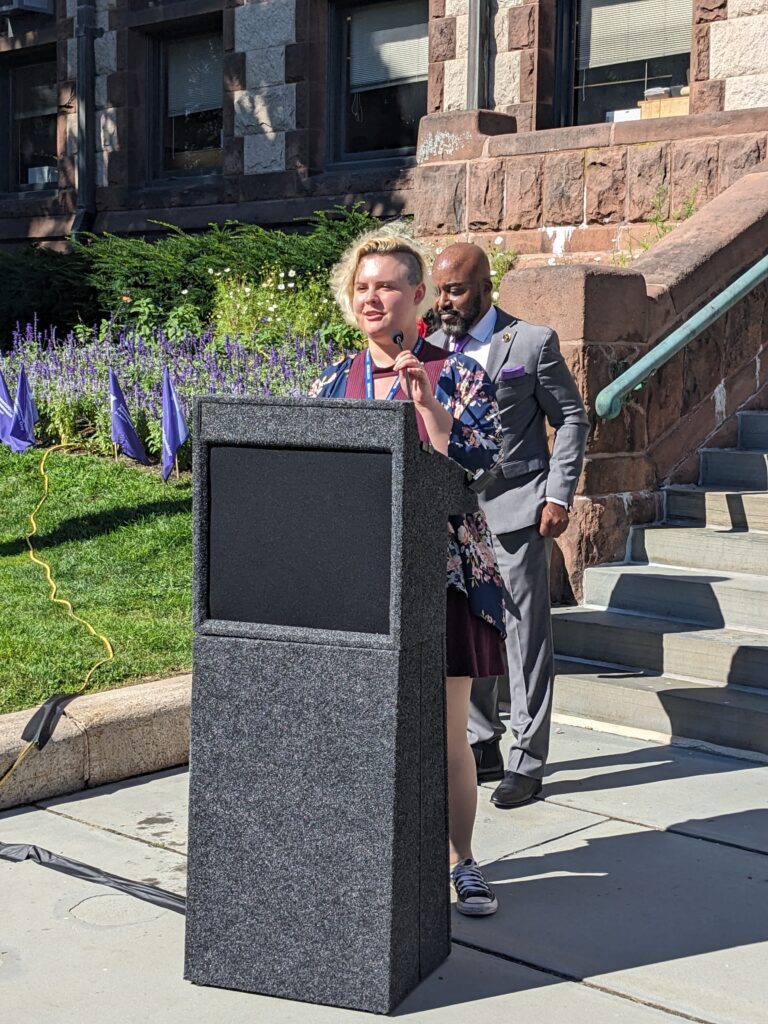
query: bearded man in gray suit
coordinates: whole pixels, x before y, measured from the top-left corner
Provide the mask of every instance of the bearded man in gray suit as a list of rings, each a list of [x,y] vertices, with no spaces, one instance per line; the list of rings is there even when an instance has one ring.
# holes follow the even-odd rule
[[[511,703],[510,725],[515,737],[505,772],[498,742],[505,729],[499,717],[497,678],[473,681],[469,733],[481,781],[502,780],[490,798],[495,805],[507,808],[522,805],[538,795],[548,752],[554,667],[549,591],[549,563],[553,540],[567,529],[570,508],[583,461],[589,423],[579,391],[561,355],[557,335],[552,329],[524,322],[493,305],[490,266],[486,254],[476,245],[460,242],[447,247],[436,259],[432,274],[439,293],[434,309],[442,328],[430,336],[430,343],[464,352],[482,365],[495,383],[503,430],[503,453],[496,467],[475,485],[494,537],[494,546],[505,585],[506,641]],[[557,431],[551,456],[547,444],[546,420]]]

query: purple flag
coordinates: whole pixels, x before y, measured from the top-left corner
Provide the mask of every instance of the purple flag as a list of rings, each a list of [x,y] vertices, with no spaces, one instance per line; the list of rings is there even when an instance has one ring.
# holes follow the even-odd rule
[[[10,429],[13,411],[13,407],[9,392],[1,370],[0,373],[0,441],[10,446]]]
[[[162,477],[166,482],[173,468],[177,452],[189,435],[187,424],[179,404],[178,398],[171,382],[167,366],[164,371],[162,398],[162,420],[161,424],[162,438]]]
[[[16,452],[22,452],[35,443],[34,427],[39,418],[32,394],[28,384],[25,370],[23,364],[20,369],[16,397],[14,402],[9,430],[9,445]]]
[[[114,371],[110,367],[109,372],[109,394],[111,410],[111,438],[114,443],[119,444],[125,455],[145,465],[149,463],[145,450],[138,436],[122,392]]]

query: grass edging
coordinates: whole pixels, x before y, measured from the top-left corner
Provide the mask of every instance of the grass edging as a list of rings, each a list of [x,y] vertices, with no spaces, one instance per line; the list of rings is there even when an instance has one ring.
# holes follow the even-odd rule
[[[163,679],[81,696],[67,706],[52,738],[42,751],[34,751],[0,790],[0,810],[38,801],[185,764],[188,760],[191,687],[191,674],[185,674]],[[34,710],[28,710],[0,716],[0,774],[10,765],[22,748],[21,733]]]

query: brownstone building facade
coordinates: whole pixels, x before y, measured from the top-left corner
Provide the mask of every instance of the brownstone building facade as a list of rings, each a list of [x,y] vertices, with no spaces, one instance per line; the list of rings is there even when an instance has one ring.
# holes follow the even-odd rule
[[[656,161],[659,181],[674,204],[674,163],[704,162],[706,198],[733,176],[733,159],[711,147],[697,156],[662,147],[666,141],[717,136],[732,109],[755,111],[739,121],[745,168],[765,158],[765,110],[768,106],[768,54],[756,43],[768,31],[768,0],[680,0],[298,0],[0,0],[0,242],[65,239],[72,228],[152,233],[158,220],[193,229],[230,218],[285,225],[319,208],[361,197],[380,215],[414,214],[426,232],[537,232],[537,244],[520,236],[524,251],[564,248],[554,229],[612,225],[659,214],[629,187],[639,165]],[[466,194],[455,217],[444,179],[437,194],[426,191],[437,177],[433,166],[425,178],[419,165],[454,161],[456,153],[440,143],[454,130],[424,121],[427,147],[417,151],[417,131],[424,114],[458,113],[475,107],[496,112],[466,151],[469,161],[500,157],[507,163],[478,165],[472,187],[463,169]],[[657,147],[650,152],[614,149],[622,134]],[[569,248],[606,246],[577,234]],[[468,209],[471,196],[488,209]],[[696,122],[723,113],[724,121]]]

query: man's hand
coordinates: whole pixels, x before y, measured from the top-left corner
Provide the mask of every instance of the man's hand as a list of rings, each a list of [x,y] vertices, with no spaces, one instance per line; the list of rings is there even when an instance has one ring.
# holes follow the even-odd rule
[[[562,535],[568,527],[569,519],[569,514],[566,508],[554,502],[547,502],[543,507],[539,524],[539,532],[542,537],[555,539]]]

